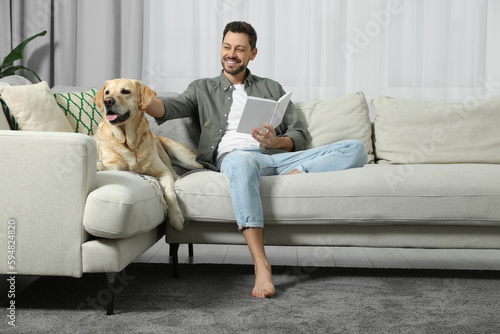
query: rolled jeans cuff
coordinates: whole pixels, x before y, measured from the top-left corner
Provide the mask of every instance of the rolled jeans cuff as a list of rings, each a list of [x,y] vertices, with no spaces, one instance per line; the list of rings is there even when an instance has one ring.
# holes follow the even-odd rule
[[[242,229],[249,228],[262,228],[264,227],[264,223],[262,222],[246,222],[248,223],[240,224],[238,222],[238,229],[240,232],[244,230]]]

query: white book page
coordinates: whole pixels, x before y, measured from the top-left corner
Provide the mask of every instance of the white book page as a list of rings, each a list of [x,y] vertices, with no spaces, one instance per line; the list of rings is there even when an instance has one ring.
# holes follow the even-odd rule
[[[249,96],[245,105],[243,113],[236,131],[244,133],[251,133],[254,128],[259,128],[264,129],[262,125],[265,123],[269,123],[275,127],[280,124],[291,98],[291,92],[289,92],[276,101],[269,99]]]
[[[291,99],[291,96],[292,92],[289,92],[281,97],[278,101],[278,104],[275,110],[272,120],[270,124],[275,128],[282,122],[285,113]]]

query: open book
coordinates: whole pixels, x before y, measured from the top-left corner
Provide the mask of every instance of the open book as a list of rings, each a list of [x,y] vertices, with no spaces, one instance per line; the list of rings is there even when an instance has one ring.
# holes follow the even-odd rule
[[[266,123],[270,124],[274,127],[276,127],[281,123],[291,98],[292,92],[288,92],[277,101],[269,99],[255,97],[249,96],[246,102],[238,127],[236,131],[244,133],[251,133],[255,127],[263,129],[262,124]]]

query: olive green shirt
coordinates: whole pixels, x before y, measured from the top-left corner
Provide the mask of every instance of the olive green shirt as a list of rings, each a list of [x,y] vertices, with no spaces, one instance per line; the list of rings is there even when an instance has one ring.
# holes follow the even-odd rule
[[[218,145],[224,133],[232,102],[232,93],[234,88],[229,80],[222,71],[220,76],[213,78],[200,79],[191,83],[183,93],[175,97],[159,97],[164,103],[166,111],[164,117],[155,119],[159,125],[168,120],[183,117],[194,117],[200,124],[201,132],[197,152],[197,161],[209,169],[216,170],[215,161]],[[299,117],[294,105],[290,102],[282,122],[276,129],[277,136],[289,136],[293,141],[295,150],[301,150],[305,148],[307,133],[302,121]],[[245,88],[247,95],[277,100],[286,93],[278,82],[270,79],[254,76],[247,70],[248,75],[245,81]],[[261,146],[260,151],[267,154],[281,153],[286,151],[278,149],[271,149]]]

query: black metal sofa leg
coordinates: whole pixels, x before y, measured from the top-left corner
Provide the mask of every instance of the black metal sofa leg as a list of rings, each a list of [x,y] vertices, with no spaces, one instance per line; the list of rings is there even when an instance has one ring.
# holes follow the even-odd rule
[[[169,254],[172,258],[173,268],[173,276],[177,278],[181,275],[179,275],[178,256],[178,252],[180,244],[178,243],[171,243],[170,245]],[[188,254],[191,259],[194,255],[194,248],[192,243],[191,243],[189,244],[188,245]]]
[[[106,273],[107,281],[107,288],[110,294],[110,298],[107,304],[106,305],[106,315],[112,315],[114,311],[115,293],[114,285],[116,278],[117,273]]]
[[[180,277],[179,276],[178,257],[178,252],[180,244],[178,243],[173,243],[171,244],[170,245],[169,254],[172,258],[173,268],[173,276],[176,278]]]
[[[188,253],[190,258],[192,258],[194,255],[194,251],[193,244],[191,243],[189,244],[188,245]]]

